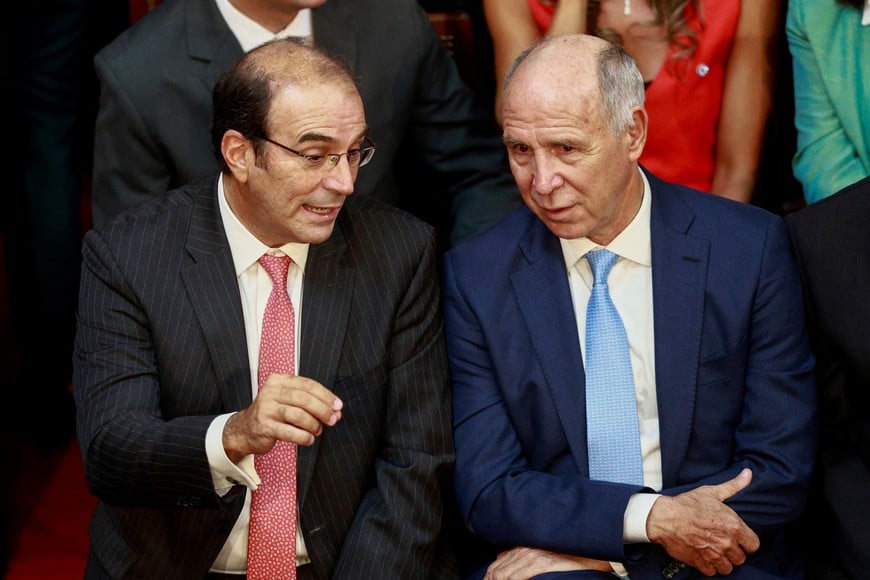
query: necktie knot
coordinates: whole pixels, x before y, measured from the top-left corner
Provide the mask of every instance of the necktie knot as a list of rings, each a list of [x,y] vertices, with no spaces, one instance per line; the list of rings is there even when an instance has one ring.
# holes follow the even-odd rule
[[[604,249],[587,252],[586,257],[592,270],[594,280],[594,284],[606,284],[609,273],[616,261],[618,257],[614,252]]]
[[[257,260],[269,275],[276,286],[282,287],[286,287],[289,267],[292,260],[289,256],[284,255],[280,256],[276,256],[265,254]]]

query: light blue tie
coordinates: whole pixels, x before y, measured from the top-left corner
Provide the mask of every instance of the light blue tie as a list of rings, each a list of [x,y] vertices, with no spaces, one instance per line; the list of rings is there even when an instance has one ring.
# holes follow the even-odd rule
[[[585,360],[588,461],[591,479],[643,485],[643,475],[635,391],[627,337],[622,320],[612,301],[607,284],[607,277],[618,255],[602,248],[585,254],[595,277],[587,308],[586,329],[586,356]]]

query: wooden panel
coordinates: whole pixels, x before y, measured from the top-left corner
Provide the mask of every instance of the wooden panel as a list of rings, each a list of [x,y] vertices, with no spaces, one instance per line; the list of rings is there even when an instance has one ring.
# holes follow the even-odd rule
[[[461,75],[468,85],[475,86],[476,68],[474,33],[472,20],[469,14],[463,11],[451,11],[449,12],[428,12],[429,18],[436,32],[439,36],[445,50],[456,62]]]

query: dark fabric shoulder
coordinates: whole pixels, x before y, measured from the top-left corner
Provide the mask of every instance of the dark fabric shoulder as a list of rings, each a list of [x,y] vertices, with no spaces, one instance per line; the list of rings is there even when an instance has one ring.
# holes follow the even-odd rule
[[[117,216],[101,230],[107,235],[111,232],[128,232],[144,228],[154,228],[158,222],[177,221],[182,213],[187,217],[198,198],[202,198],[204,202],[211,205],[217,212],[216,186],[217,174],[202,179],[169,191],[162,195],[155,196],[138,206],[128,209]],[[209,196],[214,201],[209,201]]]
[[[99,50],[96,55],[96,60],[111,63],[136,61],[142,59],[152,60],[148,55],[167,43],[167,27],[179,28],[178,23],[183,22],[183,14],[187,1],[175,0],[160,3],[140,20],[123,31],[116,37]],[[136,74],[142,74],[141,70]]]
[[[853,223],[866,227],[866,223],[870,216],[870,175],[830,196],[784,216],[791,229],[800,229],[816,227],[828,228]]]
[[[390,249],[397,244],[423,246],[434,242],[436,232],[432,226],[408,212],[372,197],[354,194],[346,200],[339,216],[337,224],[351,247],[369,248],[374,251],[386,251],[390,255]]]

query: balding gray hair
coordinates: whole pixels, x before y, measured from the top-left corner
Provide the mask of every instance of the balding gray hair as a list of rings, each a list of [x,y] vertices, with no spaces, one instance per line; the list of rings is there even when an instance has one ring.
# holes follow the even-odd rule
[[[601,39],[606,45],[596,55],[596,69],[598,80],[598,90],[602,105],[602,112],[607,121],[609,129],[617,136],[634,124],[633,113],[635,108],[644,106],[645,90],[643,78],[633,58],[620,45]],[[551,43],[559,41],[559,37],[543,37],[525,49],[514,61],[508,70],[505,80],[505,92],[518,68],[532,55]]]

